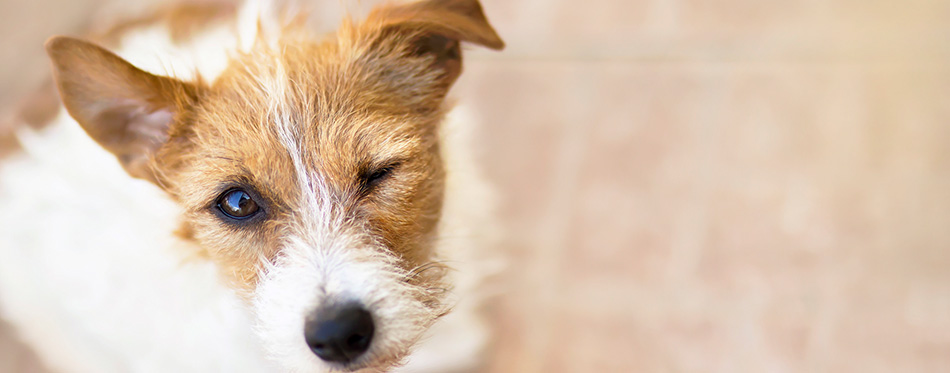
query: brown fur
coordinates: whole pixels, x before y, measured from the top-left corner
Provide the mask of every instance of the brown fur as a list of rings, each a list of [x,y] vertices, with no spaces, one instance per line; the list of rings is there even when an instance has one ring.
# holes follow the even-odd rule
[[[115,154],[131,175],[153,181],[162,187],[186,209],[181,235],[194,239],[223,268],[238,289],[253,290],[259,274],[261,258],[274,259],[283,236],[300,227],[301,190],[315,185],[298,185],[295,167],[275,128],[274,115],[283,115],[294,124],[298,149],[307,171],[325,180],[327,196],[333,200],[333,213],[343,217],[349,229],[362,232],[365,240],[380,244],[400,259],[406,271],[416,269],[427,274],[407,278],[436,285],[439,277],[423,270],[430,264],[433,233],[440,214],[444,174],[438,146],[438,125],[444,113],[444,96],[461,71],[461,40],[499,49],[504,45],[486,21],[477,0],[432,0],[406,5],[383,5],[361,23],[345,22],[334,38],[315,42],[303,29],[288,27],[275,47],[260,40],[250,53],[238,55],[213,83],[187,82],[151,75],[134,67],[98,46],[74,39],[54,38],[47,46],[54,63],[57,82],[67,110],[98,143]],[[253,192],[267,215],[262,219],[236,225],[224,221],[212,211],[219,195],[237,184]],[[362,185],[366,175],[390,166],[392,172],[371,190]],[[277,92],[267,86],[271,83],[282,89]]]

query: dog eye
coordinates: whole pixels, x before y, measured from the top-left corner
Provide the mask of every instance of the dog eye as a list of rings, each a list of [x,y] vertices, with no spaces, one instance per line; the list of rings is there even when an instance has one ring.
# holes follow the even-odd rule
[[[222,194],[217,201],[217,208],[226,216],[233,219],[241,220],[246,219],[256,214],[259,210],[259,206],[247,192],[241,189],[231,189]]]
[[[394,163],[389,165],[368,171],[363,176],[361,182],[362,189],[366,192],[370,191],[386,179],[391,176],[392,172],[398,167],[399,163]]]

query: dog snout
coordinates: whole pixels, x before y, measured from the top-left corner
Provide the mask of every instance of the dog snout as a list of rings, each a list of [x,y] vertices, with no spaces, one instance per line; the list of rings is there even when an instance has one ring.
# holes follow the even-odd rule
[[[340,306],[324,307],[312,314],[307,320],[304,327],[304,333],[306,341],[311,350],[321,359],[328,362],[347,363],[353,362],[368,350],[373,338],[375,327],[371,313],[359,304],[350,303]]]

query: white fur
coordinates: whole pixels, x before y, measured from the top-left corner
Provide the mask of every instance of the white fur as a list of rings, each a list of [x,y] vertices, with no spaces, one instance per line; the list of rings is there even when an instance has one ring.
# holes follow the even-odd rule
[[[0,315],[15,325],[20,334],[54,370],[66,372],[263,372],[280,370],[264,357],[269,354],[287,370],[318,371],[322,364],[301,341],[303,320],[308,309],[323,301],[359,300],[371,307],[379,329],[369,355],[391,355],[387,346],[399,346],[418,334],[420,326],[404,320],[426,319],[425,310],[405,296],[413,291],[403,284],[393,258],[383,255],[335,219],[325,197],[313,192],[306,199],[313,219],[289,234],[279,260],[270,267],[255,295],[254,308],[259,320],[256,325],[246,306],[219,281],[214,265],[187,255],[191,250],[172,235],[180,209],[152,184],[130,178],[109,153],[98,147],[64,111],[53,123],[39,134],[23,129],[19,134],[25,150],[0,163],[0,292]],[[456,289],[455,310],[431,328],[402,371],[441,372],[462,370],[475,365],[488,331],[478,315],[477,274],[497,270],[484,246],[492,234],[487,216],[490,197],[471,165],[464,142],[467,133],[448,125],[443,131],[444,155],[448,169],[447,191],[436,253],[457,270],[450,273]],[[119,55],[147,71],[191,79],[196,71],[210,81],[225,67],[228,51],[238,49],[255,32],[241,31],[235,36],[222,24],[181,47],[171,43],[161,28],[148,29],[125,36]],[[320,191],[320,180],[307,173],[297,157],[297,173],[304,190]],[[297,149],[291,126],[282,126],[285,145],[293,155]],[[450,124],[464,124],[465,120],[450,120]],[[280,113],[280,102],[275,100],[275,112]]]
[[[208,263],[183,256],[189,251],[172,237],[179,212],[177,206],[151,184],[128,177],[113,157],[94,144],[72,119],[62,114],[51,127],[39,134],[20,133],[26,152],[4,162],[0,169],[0,204],[4,205],[4,214],[0,214],[0,309],[54,370],[77,372],[257,371],[268,369],[253,338],[249,317],[236,297],[218,283],[215,268]]]
[[[393,350],[392,346],[405,346],[414,341],[422,327],[412,322],[426,318],[426,310],[408,296],[413,290],[400,281],[402,274],[397,270],[395,258],[380,254],[378,250],[346,239],[347,235],[318,234],[311,238],[294,237],[288,240],[278,261],[261,283],[255,295],[255,309],[260,321],[260,334],[278,360],[290,371],[313,371],[313,367],[327,365],[316,357],[302,341],[304,318],[320,304],[358,302],[365,305],[373,315],[376,325],[376,331],[370,350],[357,363],[371,360],[378,356],[385,357],[404,351]]]
[[[453,109],[447,116],[441,128],[442,154],[447,169],[446,194],[443,206],[443,214],[439,226],[437,255],[452,268],[447,277],[453,287],[452,298],[448,302],[453,310],[429,328],[404,367],[396,370],[402,372],[460,372],[469,371],[483,362],[485,348],[490,336],[490,328],[481,308],[487,298],[493,297],[498,290],[491,287],[488,278],[499,273],[504,265],[502,258],[495,249],[501,232],[492,218],[495,206],[494,194],[477,168],[470,140],[478,120],[477,116],[462,105]]]

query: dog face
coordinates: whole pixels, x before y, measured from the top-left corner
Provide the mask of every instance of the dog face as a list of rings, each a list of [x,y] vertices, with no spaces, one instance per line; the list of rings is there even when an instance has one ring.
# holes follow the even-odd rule
[[[439,153],[438,128],[446,92],[461,72],[460,41],[472,42],[500,50],[504,45],[488,24],[476,0],[430,1],[377,7],[363,23],[345,22],[334,38],[315,42],[303,29],[287,26],[274,44],[259,40],[249,51],[238,54],[214,82],[186,82],[145,73],[98,46],[75,39],[53,38],[47,45],[65,107],[94,140],[113,153],[131,175],[154,182],[168,192],[185,210],[179,235],[197,244],[252,306],[259,320],[258,331],[271,354],[289,370],[386,368],[400,361],[425,329],[445,311],[443,273],[432,251],[441,207],[444,173]]]

